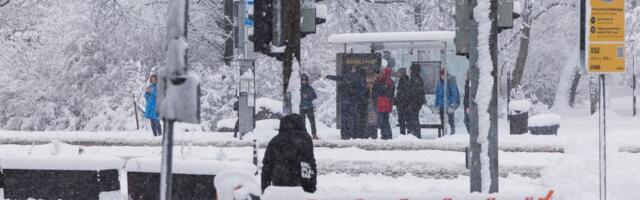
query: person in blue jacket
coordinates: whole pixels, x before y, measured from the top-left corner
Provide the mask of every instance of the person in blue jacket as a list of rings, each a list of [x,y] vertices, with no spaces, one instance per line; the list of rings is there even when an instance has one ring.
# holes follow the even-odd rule
[[[446,106],[445,102],[444,80],[446,72],[444,68],[440,70],[440,79],[438,82],[436,89],[436,99],[435,106],[439,111],[441,121],[444,127],[444,115],[447,114],[449,126],[450,126],[451,134],[455,134],[454,114],[455,110],[459,107],[460,101],[459,93],[455,77],[447,74],[447,93]]]
[[[157,84],[157,76],[154,74],[152,74],[149,79],[149,80],[151,84],[146,88],[144,96],[146,101],[145,118],[147,118],[151,121],[151,125],[152,131],[154,136],[160,136],[162,135],[162,131],[159,119],[159,117],[156,111]]]

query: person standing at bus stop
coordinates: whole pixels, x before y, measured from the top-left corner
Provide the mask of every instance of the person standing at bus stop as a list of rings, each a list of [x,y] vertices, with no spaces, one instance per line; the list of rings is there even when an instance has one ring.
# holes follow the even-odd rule
[[[443,67],[440,71],[440,78],[437,85],[436,90],[436,99],[435,106],[439,111],[441,121],[443,125],[446,123],[444,119],[445,113],[447,116],[448,120],[447,120],[451,131],[450,132],[451,135],[455,134],[454,114],[455,110],[459,107],[460,102],[459,101],[460,98],[455,77],[450,75],[446,74],[446,71]],[[446,75],[447,80],[446,84],[446,96],[445,94],[445,84],[444,80]]]
[[[404,135],[407,133],[406,129],[407,129],[409,114],[409,104],[410,104],[409,100],[411,96],[409,89],[409,78],[406,73],[406,68],[398,68],[398,75],[399,77],[397,90],[396,95],[394,99],[394,104],[396,107],[398,114],[398,121],[400,129],[400,134]]]
[[[418,138],[421,138],[421,128],[420,124],[419,115],[421,109],[426,100],[425,99],[424,83],[420,75],[421,71],[421,66],[415,63],[411,65],[410,69],[409,90],[409,94],[413,94],[412,95],[409,100],[409,104],[408,127],[408,133],[412,134]]]
[[[319,139],[317,135],[316,125],[314,111],[314,107],[313,102],[317,97],[316,93],[313,87],[309,83],[309,77],[305,74],[301,74],[301,85],[300,92],[301,96],[300,109],[300,114],[305,121],[308,118],[310,122],[313,140],[317,140]]]
[[[146,101],[145,114],[145,118],[148,118],[151,122],[152,132],[154,136],[162,136],[162,131],[158,115],[156,111],[157,86],[157,74],[151,74],[149,78],[150,85],[146,87],[144,96]]]
[[[390,125],[389,120],[389,114],[392,110],[392,106],[394,90],[394,85],[391,79],[391,68],[385,67],[381,76],[378,77],[374,83],[371,97],[377,110],[377,116],[378,126],[380,130],[381,134],[383,140],[392,139],[392,134]]]
[[[336,81],[341,83],[338,89],[341,101],[340,103],[341,107],[341,126],[340,130],[341,134],[341,139],[353,139],[358,138],[362,135],[363,127],[362,118],[366,116],[364,115],[366,107],[367,96],[366,79],[363,71],[362,71],[356,66],[352,66],[350,70],[342,76],[332,75],[326,77],[327,79]]]

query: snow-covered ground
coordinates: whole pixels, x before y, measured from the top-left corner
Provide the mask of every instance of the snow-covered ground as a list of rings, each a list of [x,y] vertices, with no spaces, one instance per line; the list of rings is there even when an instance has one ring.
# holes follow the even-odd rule
[[[419,199],[441,199],[448,196],[457,199],[481,199],[489,196],[480,194],[469,194],[469,173],[465,166],[464,148],[468,143],[468,135],[464,134],[421,140],[408,136],[398,136],[393,140],[355,140],[343,141],[336,138],[339,131],[320,125],[320,135],[323,139],[315,142],[315,153],[319,170],[318,191],[309,197],[317,199],[398,199],[402,198]],[[500,121],[500,193],[495,196],[502,199],[523,199],[530,196],[542,197],[550,190],[555,190],[557,199],[596,199],[598,182],[597,130],[597,118],[589,116],[584,109],[576,110],[561,110],[555,113],[562,116],[558,136],[509,135],[506,121]],[[127,160],[143,157],[159,157],[161,150],[159,146],[160,138],[153,138],[147,131],[125,132],[22,132],[0,131],[0,157],[35,155],[51,155],[54,148],[57,155],[112,156]],[[640,172],[636,171],[640,163],[640,154],[635,153],[640,147],[640,137],[637,133],[640,127],[637,119],[619,115],[612,109],[608,114],[608,145],[609,152],[608,181],[609,194],[612,199],[632,199],[640,194],[635,188],[639,187]],[[177,132],[175,154],[182,159],[194,159],[232,161],[252,164],[252,142],[245,140],[257,139],[264,145],[276,132],[277,120],[266,120],[258,123],[258,129],[241,141],[232,137],[232,133]],[[425,135],[432,136],[436,134],[434,130],[425,130]],[[262,147],[258,152],[260,158],[265,151]],[[74,143],[75,145],[63,144],[58,141]],[[459,133],[465,129],[459,126]]]

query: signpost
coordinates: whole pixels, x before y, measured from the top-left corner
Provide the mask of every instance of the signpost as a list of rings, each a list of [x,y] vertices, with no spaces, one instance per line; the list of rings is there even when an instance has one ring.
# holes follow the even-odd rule
[[[587,59],[586,64],[588,72],[599,75],[599,86],[600,90],[599,95],[600,100],[599,109],[599,165],[600,183],[599,192],[600,200],[606,200],[607,195],[606,188],[606,125],[606,74],[625,72],[625,39],[624,0],[590,0],[590,11],[586,16],[585,22],[589,24],[586,33],[589,40],[586,55]]]
[[[588,35],[589,41],[587,70],[591,73],[625,73],[624,50],[625,50],[624,19],[624,0],[591,0],[591,15],[586,22],[589,23]]]

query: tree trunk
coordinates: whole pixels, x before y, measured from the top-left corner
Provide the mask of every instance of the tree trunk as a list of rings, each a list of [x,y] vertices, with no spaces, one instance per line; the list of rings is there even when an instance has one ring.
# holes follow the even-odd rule
[[[575,100],[579,83],[581,78],[580,69],[579,69],[575,71],[570,89],[569,98],[569,105],[570,107],[574,107],[575,103]]]
[[[233,35],[233,23],[232,25],[233,17],[233,0],[225,0],[224,3],[224,15],[226,19],[224,21],[224,31],[226,35],[226,38],[224,43],[223,60],[226,66],[231,66],[231,61],[233,60],[234,48],[234,42],[233,37],[230,36]]]
[[[522,34],[520,44],[520,48],[518,53],[517,58],[512,75],[513,77],[511,86],[510,90],[513,88],[517,88],[521,83],[522,78],[528,54],[531,28],[531,24],[532,25],[530,16],[531,12],[531,8],[528,3],[528,1],[525,1],[526,8],[523,14],[523,25],[521,30]]]

